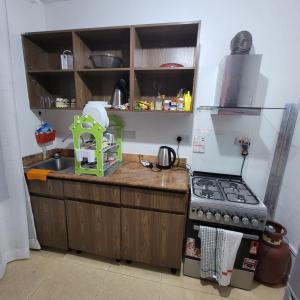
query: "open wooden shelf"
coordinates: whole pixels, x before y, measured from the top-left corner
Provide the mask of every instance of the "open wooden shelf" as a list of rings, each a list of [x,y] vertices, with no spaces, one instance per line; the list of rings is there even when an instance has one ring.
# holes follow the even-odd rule
[[[187,69],[173,70],[169,69],[159,70],[155,69],[147,70],[139,69],[141,70],[135,70],[135,82],[136,86],[135,90],[134,99],[146,97],[156,97],[159,93],[167,96],[168,97],[176,97],[180,89],[184,89],[188,90],[192,92],[193,88],[194,78],[194,69]]]
[[[58,31],[60,32],[34,33],[30,33],[22,36],[23,41],[24,57],[26,68],[28,71],[33,70],[61,70],[60,56],[64,50],[68,50],[73,52],[72,32],[68,31]]]
[[[136,71],[168,71],[172,72],[188,70],[195,70],[195,68],[193,67],[147,67],[149,68],[141,67],[137,67],[133,69]]]
[[[31,108],[40,108],[41,97],[48,96],[52,97],[73,98],[77,100],[76,108],[66,108],[57,110],[76,109],[82,109],[87,102],[93,100],[110,101],[116,82],[122,77],[127,81],[129,88],[129,99],[130,109],[124,112],[134,111],[135,101],[141,99],[154,99],[159,92],[171,98],[176,96],[180,88],[188,89],[193,96],[194,76],[196,71],[199,47],[198,34],[200,26],[199,21],[189,23],[177,23],[97,28],[27,33],[22,36],[24,52],[24,59],[26,67],[28,91]],[[89,58],[90,54],[101,54],[108,53],[116,55],[123,59],[123,65],[119,68],[94,68]],[[60,56],[64,50],[71,50],[74,56],[74,70],[62,70],[60,64]],[[165,63],[179,63],[184,67],[168,68],[159,66]],[[163,113],[187,113],[183,112],[163,111]],[[108,111],[121,111],[119,110],[109,109]]]
[[[52,74],[67,73],[71,74],[75,72],[72,70],[66,70],[58,69],[56,70],[29,70],[28,73],[31,74],[42,74],[40,75],[46,74],[44,75],[48,74]]]
[[[41,102],[42,97],[49,97],[55,99],[56,97],[72,99],[75,98],[75,91],[74,72],[35,72],[31,73],[29,71],[27,75],[28,85],[28,91],[30,96],[31,106],[33,108],[42,107]]]
[[[128,84],[130,74],[129,70],[120,69],[119,71],[113,70],[100,71],[96,70],[90,71],[91,70],[78,71],[75,78],[77,91],[76,92],[77,100],[81,103],[83,107],[86,102],[91,100],[104,101],[110,101],[116,82],[121,78],[125,79]]]
[[[93,66],[89,58],[90,54],[102,54],[109,53],[117,56],[123,59],[123,67],[130,67],[130,27],[125,27],[123,28],[111,28],[79,30],[74,33],[74,49],[76,57],[75,64],[76,69],[81,69],[87,67],[93,67]]]
[[[85,68],[83,69],[77,69],[78,72],[85,73],[96,73],[111,72],[115,72],[130,71],[130,68]]]

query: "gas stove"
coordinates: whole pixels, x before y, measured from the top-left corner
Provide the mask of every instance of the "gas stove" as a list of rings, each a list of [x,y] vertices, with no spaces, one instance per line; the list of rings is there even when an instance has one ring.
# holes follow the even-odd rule
[[[216,224],[263,231],[264,229],[267,217],[267,210],[265,205],[260,201],[257,198],[240,176],[230,175],[199,172],[194,172],[193,176],[191,179],[191,202],[189,214],[189,218],[193,220],[197,220]]]

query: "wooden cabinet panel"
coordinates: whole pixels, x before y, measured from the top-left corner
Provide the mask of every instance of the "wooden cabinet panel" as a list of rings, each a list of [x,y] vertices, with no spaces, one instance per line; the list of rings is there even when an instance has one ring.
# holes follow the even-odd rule
[[[55,248],[64,249],[68,249],[67,240],[66,218],[65,213],[65,204],[63,200],[54,199],[35,196],[31,196],[31,201],[37,234],[38,239],[41,245]]]
[[[185,219],[184,215],[179,215],[167,213],[139,210],[135,209],[121,208],[122,214],[122,238],[121,254],[122,258],[145,263],[161,266],[179,269],[181,264]]]
[[[37,180],[29,180],[27,181],[29,192],[33,194],[37,194],[61,198],[63,197],[63,185],[62,180],[51,179],[47,179],[45,182]]]
[[[66,200],[67,225],[68,229],[69,244],[69,248],[83,251],[89,253],[112,258],[120,258],[120,208],[105,206],[100,205]]]
[[[93,200],[93,201],[120,204],[120,188],[116,186],[108,185],[104,185],[89,183],[74,181],[64,181],[64,191],[65,197],[72,199]]]
[[[144,189],[121,187],[121,202],[123,205],[134,206],[145,208],[157,209],[167,211],[172,211],[176,212],[185,213],[186,212],[187,198],[187,194],[181,193],[183,194],[173,192],[157,191]]]

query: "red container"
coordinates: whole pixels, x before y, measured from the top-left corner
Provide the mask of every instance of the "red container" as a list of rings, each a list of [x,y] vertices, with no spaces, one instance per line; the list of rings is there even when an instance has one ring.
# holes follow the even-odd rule
[[[46,133],[38,133],[38,134],[36,133],[35,135],[37,143],[41,144],[48,143],[55,140],[56,132],[54,129],[52,132]]]
[[[261,283],[273,287],[281,287],[286,285],[291,267],[291,256],[288,244],[283,241],[283,238],[286,233],[286,229],[280,224],[272,221],[268,221],[266,225],[266,229],[264,233],[259,253],[258,266],[255,273],[255,279]]]

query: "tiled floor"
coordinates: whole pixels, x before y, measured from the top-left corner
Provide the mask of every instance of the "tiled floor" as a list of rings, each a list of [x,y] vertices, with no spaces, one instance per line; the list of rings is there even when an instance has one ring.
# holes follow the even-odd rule
[[[261,285],[255,284],[251,292],[233,288],[220,288],[214,284],[180,275],[172,275],[165,269],[160,269],[134,264],[129,265],[125,264],[118,265],[111,261],[101,260],[82,255],[77,255],[70,253],[61,253],[46,251],[33,251],[31,259],[9,263],[5,277],[0,282],[0,300],[24,300],[28,299],[41,300],[47,299],[64,300],[74,300],[78,299],[87,300],[92,299],[103,300],[146,300],[150,299],[173,300],[192,300],[196,299],[219,300],[224,298],[249,300],[253,299],[272,300],[283,299],[283,289],[272,289]]]

